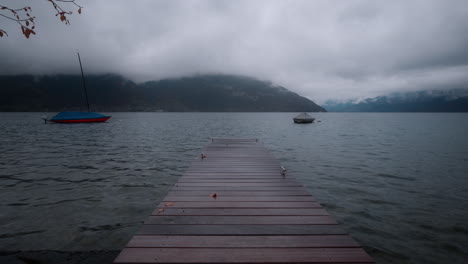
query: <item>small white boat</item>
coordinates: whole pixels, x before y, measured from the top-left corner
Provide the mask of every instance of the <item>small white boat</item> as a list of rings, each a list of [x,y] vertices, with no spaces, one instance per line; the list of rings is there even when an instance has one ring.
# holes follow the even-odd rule
[[[293,117],[294,123],[313,123],[315,119],[306,113],[302,113],[300,114],[294,118]]]

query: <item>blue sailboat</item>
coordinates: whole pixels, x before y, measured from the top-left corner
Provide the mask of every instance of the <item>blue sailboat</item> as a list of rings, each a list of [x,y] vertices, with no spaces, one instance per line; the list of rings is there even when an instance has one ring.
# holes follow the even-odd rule
[[[90,108],[87,91],[84,76],[81,60],[79,53],[77,53],[80,65],[81,73],[82,78],[83,88],[85,92],[86,99],[88,112],[61,112],[49,119],[43,118],[45,122],[50,121],[48,122],[61,123],[82,123],[101,122],[105,122],[112,116],[108,116],[93,112],[90,112]]]

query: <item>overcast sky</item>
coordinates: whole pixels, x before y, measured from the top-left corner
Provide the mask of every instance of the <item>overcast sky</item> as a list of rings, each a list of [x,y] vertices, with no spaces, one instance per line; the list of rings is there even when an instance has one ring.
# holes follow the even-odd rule
[[[426,89],[468,88],[468,0],[374,1],[317,1],[207,0],[192,1],[188,0],[130,0],[76,0],[84,7],[80,16],[75,7],[63,4],[66,9],[73,10],[74,14],[69,17],[71,25],[63,25],[54,14],[54,10],[46,0],[0,0],[0,3],[13,7],[31,6],[36,17],[36,36],[26,39],[16,24],[0,17],[0,27],[9,33],[9,37],[0,38],[0,74],[33,74],[80,73],[75,51],[80,50],[86,73],[118,73],[137,82],[205,73],[240,74],[271,81],[320,103],[328,99],[343,99],[371,97],[397,91],[410,91]]]

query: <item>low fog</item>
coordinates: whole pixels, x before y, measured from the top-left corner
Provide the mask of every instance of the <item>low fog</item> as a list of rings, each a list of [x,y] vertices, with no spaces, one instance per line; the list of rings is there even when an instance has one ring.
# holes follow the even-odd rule
[[[206,73],[240,74],[271,81],[320,103],[328,99],[344,99],[370,97],[394,92],[430,89],[468,88],[468,4],[465,0],[443,1],[306,1],[178,0],[162,1],[76,0],[83,8],[80,16],[74,6],[62,3],[63,8],[74,11],[69,17],[71,25],[65,25],[55,15],[55,11],[46,0],[24,1],[2,1],[3,5],[16,8],[31,6],[36,17],[36,34],[26,40],[16,22],[0,17],[0,28],[8,32],[9,36],[0,38],[0,74],[37,74],[80,73],[75,51],[79,50],[86,73],[117,73],[137,82]]]

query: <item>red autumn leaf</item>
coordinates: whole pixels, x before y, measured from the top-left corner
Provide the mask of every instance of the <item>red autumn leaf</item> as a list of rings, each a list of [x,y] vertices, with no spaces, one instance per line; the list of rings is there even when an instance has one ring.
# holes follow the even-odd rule
[[[81,14],[81,8],[79,8],[78,11],[79,14]]]
[[[211,197],[216,198],[218,196],[216,195],[218,194],[214,193],[210,195]]]
[[[63,15],[60,16],[61,21],[63,21],[67,18]]]
[[[171,206],[175,204],[173,202],[169,202],[164,205],[166,206]]]

